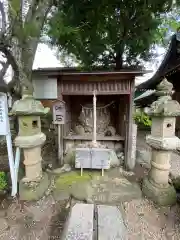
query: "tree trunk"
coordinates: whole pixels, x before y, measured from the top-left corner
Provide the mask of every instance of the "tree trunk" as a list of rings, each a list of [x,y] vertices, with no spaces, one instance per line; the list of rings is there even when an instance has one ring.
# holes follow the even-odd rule
[[[115,61],[115,69],[118,70],[122,69],[123,64],[122,53],[120,53],[120,52],[116,54]]]
[[[11,27],[7,35],[3,35],[4,38],[0,47],[0,48],[7,58],[8,62],[12,67],[14,71],[14,76],[11,87],[14,83],[17,90],[21,92],[21,95],[28,94],[33,94],[32,77],[32,68],[37,47],[40,37],[47,15],[51,8],[52,4],[52,0],[40,0],[42,1],[33,0],[30,5],[27,14],[16,18],[15,15],[11,15],[9,26]],[[31,28],[34,29],[29,31],[25,28],[29,29],[30,24],[32,24]],[[6,39],[8,39],[8,44],[6,40]]]

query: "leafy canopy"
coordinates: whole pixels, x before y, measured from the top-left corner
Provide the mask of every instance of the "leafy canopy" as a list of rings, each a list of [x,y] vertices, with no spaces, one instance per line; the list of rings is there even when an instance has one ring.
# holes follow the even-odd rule
[[[51,18],[49,19],[46,31],[50,39],[50,43],[58,47],[59,51],[75,55],[76,59],[85,67],[89,68],[95,66],[100,65],[107,67],[114,65],[117,69],[121,68],[123,63],[129,65],[138,67],[142,60],[148,61],[152,56],[152,52],[153,46],[157,43],[162,42],[162,34],[165,34],[165,26],[162,32],[159,27],[162,23],[162,14],[169,12],[172,6],[172,0],[110,0],[90,0],[86,1],[82,0],[78,1],[68,0],[63,0],[54,11]]]

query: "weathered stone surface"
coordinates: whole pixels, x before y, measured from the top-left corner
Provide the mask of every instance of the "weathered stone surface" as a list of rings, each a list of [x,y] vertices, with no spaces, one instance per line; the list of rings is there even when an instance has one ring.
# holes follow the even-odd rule
[[[98,217],[98,231],[97,229],[98,235],[98,240],[122,240],[126,239],[127,233],[126,227],[125,227],[122,215],[118,208],[115,206],[98,205],[97,207]]]
[[[64,156],[63,161],[65,164],[68,164],[73,167],[75,166],[75,149],[73,148],[69,148],[67,151],[66,155]]]
[[[111,167],[116,167],[120,166],[121,161],[120,160],[120,159],[118,159],[118,158],[114,150],[111,150],[110,153],[110,163]],[[121,158],[123,154],[121,151],[122,154],[120,155],[119,153],[119,158],[120,158]]]
[[[169,117],[169,116],[173,117],[178,116],[180,115],[180,107],[179,103],[175,100],[174,99],[173,101],[171,96],[173,87],[172,83],[168,82],[167,79],[165,79],[157,86],[157,90],[156,95],[159,96],[158,100],[152,103],[151,107],[148,110],[148,115],[157,117],[162,116]]]
[[[146,138],[147,144],[156,149],[160,149],[169,151],[176,150],[180,145],[180,141],[178,137],[174,136],[165,138],[161,137],[155,137],[151,135],[148,135]]]
[[[123,144],[120,142],[116,142],[114,146],[114,150],[117,152],[119,152],[123,151]]]
[[[2,232],[5,231],[8,227],[8,225],[6,220],[4,219],[6,218],[0,218],[0,234],[4,233]]]
[[[70,215],[68,220],[67,221],[62,238],[62,240],[93,240],[93,229],[94,209],[94,205],[92,204],[87,204],[77,203],[72,207]]]
[[[152,152],[152,151],[145,150],[141,150],[137,149],[136,152],[136,161],[137,163],[145,165],[146,165],[149,169],[151,160]]]
[[[48,188],[50,184],[49,178],[47,174],[45,173],[44,173],[42,178],[40,182],[36,183],[38,184],[31,187],[26,184],[21,180],[19,184],[19,192],[20,200],[24,200],[31,201],[35,200],[35,201],[40,199],[44,194]]]
[[[148,178],[144,178],[142,189],[144,194],[158,204],[162,206],[169,205],[176,203],[176,193],[174,187],[171,185],[169,185],[169,174],[171,166],[170,164],[171,160],[171,152],[177,149],[180,144],[180,140],[175,135],[175,117],[180,115],[180,104],[176,101],[172,100],[171,94],[173,85],[165,79],[158,85],[156,95],[160,97],[150,106],[148,113],[152,118],[152,122],[151,135],[146,136],[146,142],[152,149],[151,170],[149,171]]]
[[[12,111],[11,111],[13,115],[38,115],[36,116],[44,115],[48,113],[50,109],[48,108],[44,108],[41,102],[42,101],[35,100],[33,96],[30,95],[26,95],[22,97],[22,99],[16,101],[13,106]]]
[[[29,136],[17,136],[15,140],[15,146],[17,146],[21,148],[34,148],[36,146],[40,146],[45,142],[46,138],[45,134],[44,133],[40,133],[35,135]]]
[[[64,164],[63,167],[55,169],[51,171],[49,170],[52,174],[58,175],[66,172],[70,172],[72,168],[71,167],[69,164]]]
[[[92,188],[90,184],[91,178],[92,180],[93,175],[98,174],[96,171],[96,173],[86,172],[83,173],[83,177],[82,175],[81,177],[79,172],[68,172],[70,173],[65,173],[57,177],[55,181],[55,190],[53,194],[54,194],[55,199],[61,200],[68,199],[70,196],[78,200],[88,202],[92,202],[88,200],[92,198]]]
[[[143,182],[142,189],[143,193],[149,198],[157,204],[161,206],[166,206],[173,205],[175,204],[177,199],[176,194],[176,192],[173,186],[172,185],[168,185],[165,187],[160,187],[162,186],[152,184],[152,182],[150,182],[148,178],[145,178]]]
[[[90,203],[92,202],[93,189],[89,182],[84,182],[86,183],[81,183],[80,186],[77,182],[77,184],[73,184],[71,188],[71,196],[76,199],[82,201]]]
[[[142,195],[140,187],[135,183],[132,183],[128,181],[125,177],[117,178],[99,177],[100,178],[96,177],[98,178],[93,179],[91,183],[93,188],[93,194],[92,199],[95,203],[100,204],[109,204],[116,205],[119,203],[127,201],[131,201],[132,199],[136,199],[141,198]]]

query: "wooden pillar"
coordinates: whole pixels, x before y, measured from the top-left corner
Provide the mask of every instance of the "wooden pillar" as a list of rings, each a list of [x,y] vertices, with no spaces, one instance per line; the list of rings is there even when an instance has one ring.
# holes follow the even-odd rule
[[[131,157],[132,149],[132,133],[133,115],[133,91],[131,91],[131,92],[128,96],[127,106],[126,117],[126,128],[125,145],[125,166],[126,170],[133,170],[134,166],[134,162],[133,164]]]

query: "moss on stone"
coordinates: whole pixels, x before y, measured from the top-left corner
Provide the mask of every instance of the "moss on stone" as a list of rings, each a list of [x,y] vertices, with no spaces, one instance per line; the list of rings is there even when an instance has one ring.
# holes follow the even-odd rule
[[[80,176],[80,171],[72,171],[74,172],[65,173],[60,176],[57,177],[55,181],[55,185],[56,189],[62,189],[70,187],[74,184],[79,183],[81,184],[82,183],[90,181],[94,177],[101,174],[97,171],[91,171],[93,172],[88,171],[84,171],[82,176]]]
[[[45,193],[49,186],[50,182],[48,175],[45,173],[43,173],[43,177],[39,183],[36,187],[30,187],[28,186],[21,180],[19,184],[19,192],[20,200],[31,201],[36,201],[40,199]]]
[[[180,177],[175,178],[177,179],[173,179],[173,183],[174,187],[177,191],[180,191]]]
[[[64,163],[68,164],[73,167],[74,167],[75,163],[75,149],[73,148],[71,149],[69,149],[63,160],[64,162]]]

